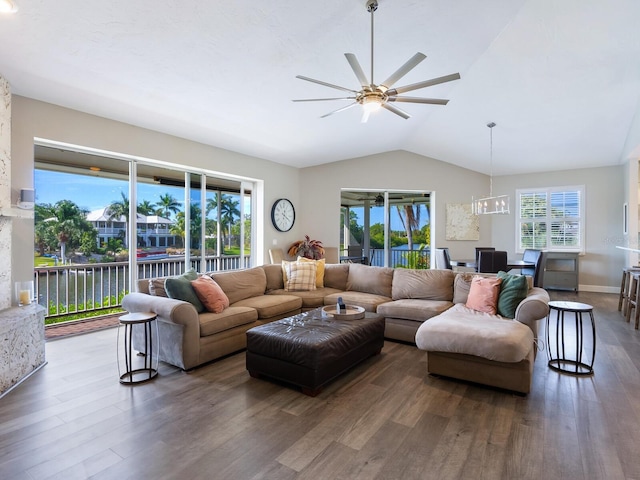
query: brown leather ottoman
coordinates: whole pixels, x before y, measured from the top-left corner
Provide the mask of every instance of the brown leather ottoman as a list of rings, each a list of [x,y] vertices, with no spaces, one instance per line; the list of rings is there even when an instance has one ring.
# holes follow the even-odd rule
[[[384,343],[384,317],[374,313],[367,312],[364,318],[356,320],[339,320],[323,315],[322,308],[309,311],[247,330],[246,367],[252,377],[266,376],[299,386],[306,395],[315,396],[322,390],[323,386],[347,370],[369,357],[380,353]]]

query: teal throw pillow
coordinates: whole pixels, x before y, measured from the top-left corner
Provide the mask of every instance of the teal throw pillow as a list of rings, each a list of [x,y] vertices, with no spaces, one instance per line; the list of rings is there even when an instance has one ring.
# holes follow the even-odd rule
[[[528,284],[526,276],[522,275],[512,275],[501,271],[497,273],[497,277],[502,279],[501,288],[498,300],[498,314],[504,317],[511,318],[515,318],[515,312],[520,302],[527,296],[528,290]]]
[[[192,304],[198,313],[204,312],[204,307],[197,295],[190,282],[198,278],[197,273],[192,269],[179,276],[171,277],[167,278],[164,285],[167,295],[170,298],[186,301]]]

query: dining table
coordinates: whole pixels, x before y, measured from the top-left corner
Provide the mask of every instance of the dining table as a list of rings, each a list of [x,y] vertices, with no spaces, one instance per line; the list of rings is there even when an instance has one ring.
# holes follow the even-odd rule
[[[531,268],[535,268],[535,264],[536,263],[522,260],[507,260],[507,268],[510,270],[516,269]],[[475,269],[477,268],[477,264],[475,259],[465,259],[457,260],[451,259],[450,262],[451,266],[468,268]]]

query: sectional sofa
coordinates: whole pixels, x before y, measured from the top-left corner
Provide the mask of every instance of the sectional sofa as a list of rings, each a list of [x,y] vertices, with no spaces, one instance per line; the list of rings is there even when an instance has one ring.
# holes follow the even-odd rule
[[[286,272],[282,265],[266,265],[245,270],[207,273],[221,288],[228,298],[229,306],[219,313],[200,311],[188,301],[165,297],[162,288],[165,278],[138,280],[138,292],[125,295],[122,307],[131,312],[150,311],[158,314],[160,341],[160,360],[188,370],[246,347],[246,331],[250,328],[322,306],[335,304],[340,296],[345,303],[362,306],[366,310],[382,314],[386,320],[385,338],[412,343],[428,352],[429,372],[484,383],[525,393],[529,392],[537,334],[537,321],[547,315],[549,298],[545,290],[533,287],[527,288],[525,297],[519,303],[513,319],[473,311],[465,306],[472,276],[467,274],[457,274],[450,270],[418,270],[375,267],[358,264],[322,264],[314,287],[304,291],[288,291],[285,282]],[[436,328],[433,332],[420,328],[433,323]],[[430,344],[430,337],[441,340]]]

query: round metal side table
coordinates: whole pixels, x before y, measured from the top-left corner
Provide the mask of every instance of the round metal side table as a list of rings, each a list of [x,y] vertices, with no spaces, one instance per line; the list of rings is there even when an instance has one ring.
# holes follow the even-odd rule
[[[157,315],[152,312],[134,312],[119,317],[118,338],[118,368],[120,383],[130,385],[146,382],[156,377],[158,373],[158,363],[159,341]],[[134,337],[135,335],[137,348],[140,352],[134,360],[133,349]]]
[[[593,366],[595,357],[596,341],[596,329],[592,306],[584,303],[565,301],[549,301],[549,313],[546,320],[546,327],[548,366],[557,371],[577,375],[590,375],[594,373]],[[591,348],[585,347],[585,331],[583,314],[587,314],[591,324]],[[575,332],[567,332],[565,320],[565,313],[574,314],[574,323],[567,319],[569,323],[573,323]],[[550,319],[552,310],[556,312],[555,335],[555,343],[551,339],[550,330],[551,324]],[[565,337],[573,333],[576,342],[565,343]]]

